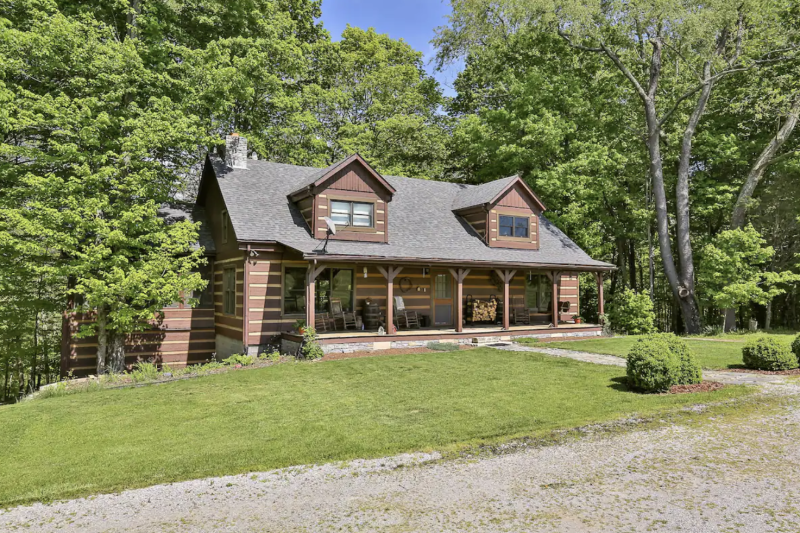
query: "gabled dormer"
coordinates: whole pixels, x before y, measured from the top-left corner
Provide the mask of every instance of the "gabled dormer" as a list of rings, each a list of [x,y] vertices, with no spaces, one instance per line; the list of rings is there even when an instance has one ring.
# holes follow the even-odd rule
[[[288,195],[290,201],[294,202],[300,210],[313,236],[318,239],[324,239],[328,231],[324,218],[329,216],[336,225],[336,234],[332,239],[374,242],[388,242],[388,216],[389,204],[395,192],[394,188],[357,153],[340,162],[313,174],[304,180],[298,189]]]
[[[474,187],[466,188],[457,195],[452,206],[454,213],[462,217],[490,247],[539,250],[539,215],[546,209],[542,202],[520,177],[513,176]]]

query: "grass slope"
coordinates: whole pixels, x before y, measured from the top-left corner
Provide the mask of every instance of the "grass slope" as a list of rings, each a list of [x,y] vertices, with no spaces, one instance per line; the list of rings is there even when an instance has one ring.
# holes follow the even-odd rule
[[[748,393],[742,387],[692,395],[643,395],[627,391],[621,380],[625,370],[528,353],[487,350],[364,358],[309,364],[287,364],[252,370],[243,370],[158,386],[97,392],[33,401],[0,408],[0,447],[5,455],[0,463],[0,505],[5,506],[33,501],[77,496],[209,476],[266,470],[291,465],[382,456],[411,450],[449,449],[481,442],[495,442],[523,435],[544,436],[556,429],[621,418],[635,412],[645,415],[668,411],[688,404],[720,400]]]
[[[740,334],[701,339],[686,338],[687,343],[696,355],[703,369],[717,369],[743,367],[742,346],[753,336]],[[568,349],[626,357],[632,345],[638,341],[639,336],[623,336],[610,338],[598,338],[583,340],[541,343],[542,347]],[[788,334],[768,334],[780,342],[788,344],[794,339],[794,335]],[[519,339],[519,341],[530,343],[529,339]]]

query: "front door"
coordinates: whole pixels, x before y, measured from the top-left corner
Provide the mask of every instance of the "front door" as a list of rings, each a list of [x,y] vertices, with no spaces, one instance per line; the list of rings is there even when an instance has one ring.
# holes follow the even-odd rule
[[[446,272],[433,272],[433,304],[434,326],[444,326],[453,324],[453,297],[452,276]]]

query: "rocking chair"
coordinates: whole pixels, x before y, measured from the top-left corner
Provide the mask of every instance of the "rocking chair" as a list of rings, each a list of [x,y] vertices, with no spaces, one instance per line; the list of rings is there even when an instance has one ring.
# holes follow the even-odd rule
[[[395,322],[398,328],[403,327],[407,329],[420,329],[420,323],[418,315],[416,311],[406,309],[403,298],[400,296],[395,296],[394,308]]]
[[[355,313],[351,312],[345,312],[340,299],[331,299],[331,313],[334,323],[339,322],[343,330],[352,329],[357,329]]]
[[[512,297],[510,313],[511,313],[510,319],[513,321],[514,325],[530,325],[530,316],[529,311],[525,305],[524,298],[516,296]]]

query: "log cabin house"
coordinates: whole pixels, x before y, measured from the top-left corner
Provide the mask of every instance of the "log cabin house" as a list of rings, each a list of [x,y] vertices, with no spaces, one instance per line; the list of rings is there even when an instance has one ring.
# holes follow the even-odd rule
[[[246,138],[228,136],[224,158],[206,158],[196,203],[190,210],[162,210],[166,218],[188,217],[201,222],[200,241],[210,261],[203,274],[210,280],[195,309],[178,304],[163,310],[163,318],[150,329],[132,336],[126,346],[128,365],[140,358],[182,366],[239,353],[257,354],[271,346],[281,345],[285,352],[294,352],[302,338],[293,328],[299,318],[315,326],[325,352],[422,346],[431,341],[469,343],[525,336],[537,337],[599,335],[602,328],[596,324],[576,324],[572,316],[579,313],[579,273],[589,273],[599,288],[599,313],[603,314],[602,275],[614,265],[594,260],[544,217],[545,206],[521,178],[514,176],[477,186],[381,175],[357,154],[323,169],[247,159]],[[90,339],[74,339],[78,319],[65,325],[62,373],[92,374],[96,347]],[[328,221],[334,224],[335,234],[330,233]]]

